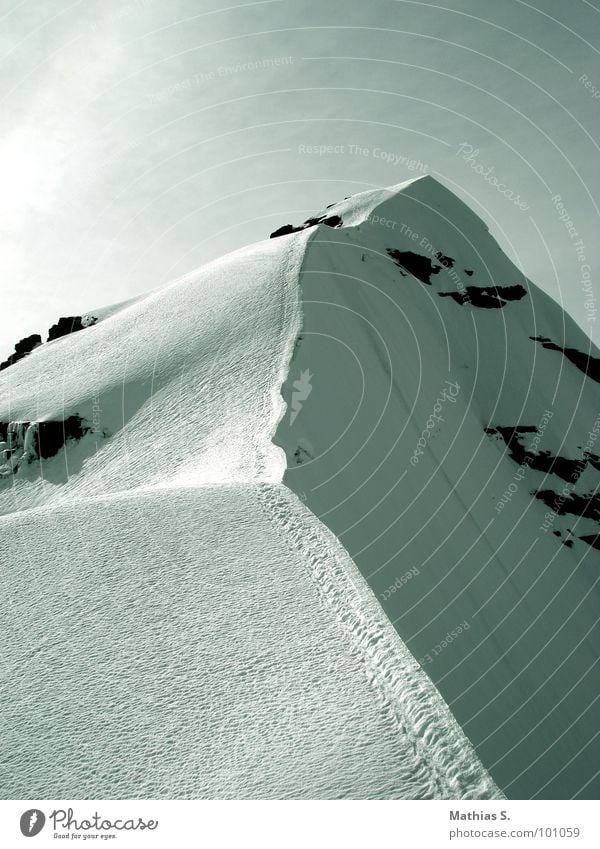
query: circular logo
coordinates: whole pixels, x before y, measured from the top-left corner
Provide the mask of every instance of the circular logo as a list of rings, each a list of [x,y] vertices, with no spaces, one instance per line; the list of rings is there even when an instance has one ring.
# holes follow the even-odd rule
[[[20,828],[23,835],[29,837],[35,836],[41,832],[45,824],[45,815],[40,809],[31,809],[24,812],[20,819]]]

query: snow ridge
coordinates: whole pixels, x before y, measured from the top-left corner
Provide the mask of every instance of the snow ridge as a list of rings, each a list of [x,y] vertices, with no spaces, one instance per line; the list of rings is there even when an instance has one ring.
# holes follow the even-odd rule
[[[493,799],[504,798],[481,764],[475,752],[434,686],[383,615],[379,605],[354,563],[333,534],[325,528],[286,486],[262,486],[258,488],[266,517],[280,528],[282,536],[295,551],[300,553],[316,585],[323,603],[332,611],[353,653],[360,657],[366,674],[384,708],[393,719],[399,734],[411,742],[415,762],[410,771],[412,785],[419,789],[418,798],[457,799]]]
[[[284,477],[287,462],[285,451],[274,444],[273,439],[287,408],[280,390],[287,380],[295,343],[302,326],[302,314],[299,281],[299,274],[311,232],[306,232],[288,241],[281,267],[280,290],[280,303],[278,321],[278,334],[281,353],[280,361],[272,381],[272,387],[269,395],[264,396],[263,416],[266,423],[264,431],[257,434],[257,456],[264,452],[264,444],[269,446],[268,457],[264,458],[258,470],[259,479],[274,479],[281,481]],[[274,470],[274,452],[278,459],[278,469]]]
[[[48,586],[60,569],[62,579],[61,610],[79,611],[85,597],[94,616],[104,614],[92,603],[97,591],[117,605],[130,596],[144,601],[136,607],[126,605],[115,618],[114,644],[131,652],[124,670],[105,648],[114,633],[103,625],[82,626],[76,656],[103,658],[111,677],[105,698],[118,702],[120,679],[126,692],[136,694],[140,679],[148,686],[148,722],[138,723],[138,706],[127,697],[125,703],[132,717],[130,748],[164,762],[164,784],[154,772],[145,777],[149,798],[172,793],[180,771],[188,769],[184,792],[194,794],[196,764],[203,764],[213,744],[214,689],[229,693],[218,756],[218,775],[204,784],[207,796],[231,795],[249,777],[247,768],[238,772],[228,753],[240,746],[246,753],[239,763],[259,763],[268,752],[288,796],[317,759],[320,773],[329,773],[328,755],[340,725],[345,727],[332,784],[317,782],[315,792],[432,798],[500,798],[500,793],[443,700],[393,628],[358,569],[332,532],[283,484],[287,456],[274,439],[280,432],[286,407],[283,391],[304,319],[300,278],[318,231],[345,247],[347,229],[314,228],[245,248],[117,309],[95,310],[99,323],[51,343],[8,369],[0,406],[0,421],[53,421],[76,415],[95,426],[82,440],[68,440],[52,458],[20,468],[3,489],[2,545],[11,562],[0,584],[8,598],[26,599],[28,567]],[[47,687],[36,701],[36,722],[44,722],[48,704],[62,704],[61,688],[69,674],[49,679],[43,674],[56,660],[48,646],[61,644],[61,622],[53,595],[39,591],[24,622],[37,623],[43,647],[36,659]],[[234,739],[235,693],[258,740],[264,726],[279,724],[271,671],[257,686],[252,668],[263,663],[284,668],[286,685],[296,682],[288,707],[298,709],[297,723],[256,745]],[[188,647],[188,666],[181,671],[181,699],[173,710],[182,737],[195,740],[190,753],[160,737],[165,715],[156,710],[156,687],[168,701],[171,685],[163,677],[180,650],[179,641]],[[0,719],[11,718],[13,751],[35,750],[36,733],[23,734],[17,719],[30,707],[17,686],[8,688]],[[91,743],[90,763],[97,766],[123,731],[117,712]],[[30,766],[41,798],[56,797],[55,774],[32,756]],[[344,221],[366,220],[373,197],[340,206]],[[251,788],[243,784],[245,796],[280,792],[254,765]],[[309,702],[324,699],[321,712],[330,719],[320,750]],[[66,708],[61,730],[77,727],[83,747],[88,741],[76,706]],[[121,785],[105,775],[102,796],[131,795],[131,775]],[[101,717],[105,692],[96,682],[90,692],[90,713]],[[214,662],[198,677],[187,674],[207,651]],[[13,644],[6,662],[20,669],[22,645]],[[150,652],[155,660],[151,677],[138,660]],[[356,729],[365,752],[350,751]],[[7,632],[22,626],[15,614],[7,620]],[[383,202],[395,194],[386,189],[375,196]],[[240,629],[240,603],[248,630]],[[250,698],[244,678],[257,687]],[[341,249],[332,266],[349,253]],[[353,700],[364,707],[353,715]]]
[[[351,648],[361,659],[367,676],[401,735],[411,741],[415,759],[412,776],[419,775],[415,787],[429,786],[428,798],[504,798],[481,764],[473,748],[430,680],[402,642],[357,568],[338,540],[301,502],[288,487],[262,484],[258,489],[266,517],[279,528],[282,537],[296,553],[300,553],[324,603],[334,615]],[[282,270],[280,326],[282,339],[281,365],[270,401],[271,411],[265,436],[271,442],[287,409],[281,391],[288,378],[294,348],[303,324],[301,301],[300,269],[310,239],[314,234],[313,230],[301,232],[288,239]],[[281,479],[285,471],[285,452],[280,448],[283,461]]]

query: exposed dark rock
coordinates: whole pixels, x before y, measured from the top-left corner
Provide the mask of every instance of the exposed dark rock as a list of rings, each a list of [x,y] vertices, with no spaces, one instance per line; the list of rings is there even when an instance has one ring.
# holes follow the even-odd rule
[[[496,434],[501,436],[509,450],[509,456],[520,465],[527,465],[531,468],[546,473],[555,474],[563,480],[575,483],[588,465],[588,455],[577,459],[569,459],[559,456],[555,456],[547,451],[536,453],[527,451],[520,440],[523,433],[537,433],[537,428],[532,426],[518,426],[516,427],[505,427],[485,428],[485,432],[491,435]]]
[[[442,266],[448,268],[454,268],[455,261],[452,257],[444,255],[439,251],[434,254]]]
[[[400,267],[401,273],[405,272],[413,276],[424,284],[431,285],[431,276],[440,273],[442,265],[434,265],[428,257],[408,251],[402,251],[387,248],[387,252],[394,261]]]
[[[332,216],[322,216],[308,219],[305,221],[300,229],[304,229],[321,224],[331,227],[338,227],[342,225],[342,220],[340,216],[336,215]]]
[[[596,470],[600,471],[600,457],[592,453],[588,452],[586,454],[589,464],[593,466]]]
[[[518,426],[506,427],[492,427],[484,428],[485,432],[491,435],[498,433],[505,438],[502,431],[506,431],[509,435],[509,439],[512,439],[516,436],[527,433],[537,433],[537,426],[532,426],[516,425]]]
[[[440,297],[449,297],[460,305],[470,304],[476,307],[490,309],[499,309],[504,307],[508,301],[518,300],[528,294],[522,285],[490,285],[482,287],[476,286],[469,286],[460,291],[444,292],[438,292]]]
[[[58,322],[49,329],[48,342],[52,341],[61,337],[81,330],[93,324],[98,320],[94,317],[70,316],[59,318]]]
[[[595,549],[600,550],[600,533],[598,534],[586,535],[579,537],[579,538]]]
[[[474,271],[470,269],[464,269],[465,274],[470,277],[473,275]]]
[[[300,465],[308,461],[313,459],[312,455],[307,449],[299,445],[296,449],[293,456],[297,465]]]
[[[569,539],[568,540],[564,540],[562,544],[567,547],[570,548],[574,547],[573,546],[573,540]]]
[[[36,451],[39,457],[45,459],[53,457],[68,440],[77,440],[81,438],[91,429],[79,415],[73,415],[62,421],[43,421],[38,423]]]
[[[535,497],[541,500],[551,509],[559,515],[571,514],[593,519],[600,520],[600,493],[593,493],[584,495],[580,495],[573,493],[569,496],[565,496],[550,490],[541,490],[533,493]]]
[[[24,355],[31,352],[37,345],[41,344],[41,336],[38,334],[33,334],[23,339],[15,345],[15,354]]]
[[[47,341],[52,341],[63,336],[83,329],[96,323],[97,318],[93,316],[72,316],[68,317],[61,317],[56,324],[49,329],[49,333]],[[8,357],[4,362],[0,363],[0,370],[7,368],[26,356],[37,347],[42,344],[42,337],[38,334],[32,334],[16,343],[15,348],[15,352]]]
[[[15,352],[8,357],[4,362],[0,363],[0,370],[4,369],[17,362],[31,352],[34,348],[43,343],[40,334],[32,334],[16,343],[15,348]]]
[[[26,421],[15,421],[0,424],[2,440],[6,443],[0,459],[0,478],[9,478],[24,464],[29,464],[41,459],[48,459],[56,455],[68,441],[81,439],[92,428],[79,415],[73,415],[64,420],[34,422]]]
[[[286,224],[279,228],[275,231],[270,234],[270,238],[275,238],[281,236],[287,235],[298,231],[302,229],[301,227],[295,227],[290,224]]]
[[[553,342],[549,338],[540,336],[528,337],[533,341],[541,343],[543,348],[560,352],[581,371],[596,382],[600,382],[600,358],[596,358],[581,352],[574,348],[568,347],[562,347]]]
[[[290,224],[285,225],[270,234],[270,238],[275,238],[304,230],[316,225],[321,224],[331,227],[340,227],[343,223],[342,218],[338,215],[329,216],[325,215],[320,216],[307,219],[302,225],[295,226]]]
[[[449,297],[461,306],[468,304],[481,308],[492,309],[499,309],[504,307],[507,302],[498,298],[497,296],[483,292],[475,287],[467,287],[461,291],[451,292],[438,292],[439,297]]]

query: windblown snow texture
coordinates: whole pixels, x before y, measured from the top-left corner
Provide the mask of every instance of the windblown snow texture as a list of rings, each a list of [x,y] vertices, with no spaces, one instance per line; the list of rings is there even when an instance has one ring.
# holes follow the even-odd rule
[[[301,272],[303,322],[283,395],[294,416],[283,417],[274,440],[285,449],[289,464],[284,480],[334,533],[352,557],[404,641],[437,686],[492,776],[509,797],[597,798],[600,793],[600,713],[597,700],[600,633],[598,625],[600,400],[594,368],[599,354],[572,320],[504,255],[483,222],[453,194],[429,176],[386,190],[365,192],[328,208],[343,220],[342,228],[312,230]]]
[[[400,639],[356,567],[335,538],[282,482],[286,456],[271,440],[285,408],[280,394],[300,326],[299,271],[309,235],[308,230],[241,250],[138,300],[92,313],[99,321],[44,345],[2,373],[0,419],[5,425],[0,484],[2,568],[1,576],[4,685],[0,693],[0,720],[3,730],[0,788],[3,798],[490,798],[500,794],[439,694]],[[81,433],[64,428],[65,437],[54,454],[35,449],[41,432],[56,433],[55,423],[81,422]]]

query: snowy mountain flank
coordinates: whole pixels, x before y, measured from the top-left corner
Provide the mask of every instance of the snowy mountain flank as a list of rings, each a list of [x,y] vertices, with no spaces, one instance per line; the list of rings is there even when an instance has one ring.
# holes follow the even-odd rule
[[[497,784],[511,797],[598,797],[600,748],[598,595],[600,399],[597,349],[559,306],[535,286],[505,256],[483,222],[442,184],[427,176],[387,190],[362,193],[326,210],[343,221],[342,227],[313,229],[301,272],[303,323],[283,392],[290,411],[281,421],[275,441],[285,449],[289,464],[283,480],[334,533],[352,557],[408,648],[433,680]]]
[[[301,224],[285,224],[264,241],[229,255],[142,297],[56,322],[44,343],[38,333],[20,342],[0,373],[0,522],[4,675],[0,711],[4,737],[0,781],[3,798],[591,798],[598,796],[598,524],[600,520],[598,354],[574,323],[509,261],[478,217],[438,182],[429,177],[347,198]]]

